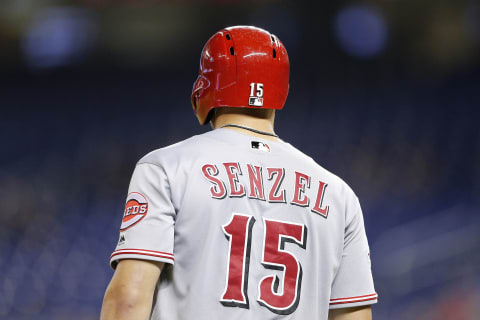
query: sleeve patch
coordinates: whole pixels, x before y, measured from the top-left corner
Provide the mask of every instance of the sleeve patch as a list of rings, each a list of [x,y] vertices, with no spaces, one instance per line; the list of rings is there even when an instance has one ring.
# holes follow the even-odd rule
[[[131,192],[127,197],[125,208],[121,225],[120,230],[124,231],[136,224],[140,221],[147,215],[148,209],[148,202],[145,196],[137,192]]]

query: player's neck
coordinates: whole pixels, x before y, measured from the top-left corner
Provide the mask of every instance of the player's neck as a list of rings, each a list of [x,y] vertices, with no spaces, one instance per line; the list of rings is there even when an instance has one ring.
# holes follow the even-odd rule
[[[251,115],[247,113],[240,113],[218,112],[212,122],[212,127],[215,129],[224,127],[229,129],[253,136],[258,137],[269,140],[275,141],[279,141],[280,139],[274,136],[274,119],[275,113],[271,112],[264,117],[259,117]],[[231,127],[227,125],[236,125],[244,127],[253,129],[267,134],[258,133],[244,128],[236,127]]]

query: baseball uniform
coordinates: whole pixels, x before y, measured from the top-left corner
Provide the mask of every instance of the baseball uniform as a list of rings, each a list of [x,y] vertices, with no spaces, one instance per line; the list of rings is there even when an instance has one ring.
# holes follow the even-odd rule
[[[120,259],[141,259],[165,262],[165,266],[157,283],[151,319],[327,319],[329,309],[358,306],[376,303],[377,298],[372,279],[369,250],[359,201],[347,184],[286,142],[265,140],[225,128],[221,128],[151,152],[141,159],[134,170],[129,189],[118,244],[109,261],[114,269]]]

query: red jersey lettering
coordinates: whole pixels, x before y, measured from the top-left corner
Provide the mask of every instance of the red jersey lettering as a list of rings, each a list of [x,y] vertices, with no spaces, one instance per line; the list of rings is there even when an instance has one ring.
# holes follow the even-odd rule
[[[293,204],[304,207],[309,205],[309,199],[306,195],[305,193],[305,189],[310,187],[310,178],[309,176],[299,172],[295,172],[296,177],[294,191],[294,196],[292,201],[290,202]]]
[[[202,168],[202,172],[205,178],[209,181],[215,185],[210,188],[210,191],[213,198],[219,199],[223,199],[226,195],[226,189],[224,183],[219,179],[214,176],[218,176],[218,169],[215,165],[209,164],[205,164]]]

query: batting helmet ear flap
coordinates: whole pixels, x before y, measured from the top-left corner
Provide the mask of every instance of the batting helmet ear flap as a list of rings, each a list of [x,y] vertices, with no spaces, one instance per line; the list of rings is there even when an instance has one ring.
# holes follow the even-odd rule
[[[191,97],[191,103],[195,113],[197,114],[200,106],[199,105],[200,100],[205,90],[206,89],[210,86],[210,82],[209,81],[205,76],[201,75],[199,75],[193,86]]]

